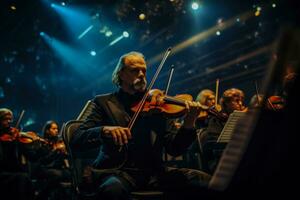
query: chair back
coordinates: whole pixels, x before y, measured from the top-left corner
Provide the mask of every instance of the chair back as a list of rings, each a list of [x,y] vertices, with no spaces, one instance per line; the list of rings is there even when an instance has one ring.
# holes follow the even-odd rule
[[[91,113],[95,106],[95,102],[94,104],[91,100],[88,100],[84,107],[78,116],[76,120],[82,120],[82,121],[86,119]]]
[[[68,154],[69,158],[69,162],[72,174],[72,183],[75,191],[77,191],[79,190],[78,186],[80,181],[79,182],[80,177],[79,174],[81,174],[77,165],[78,165],[78,163],[76,164],[77,161],[75,159],[73,155],[73,153],[70,147],[70,141],[72,137],[74,132],[82,123],[82,121],[76,120],[71,120],[64,124],[62,128],[62,135]]]
[[[85,105],[84,107],[78,116],[76,120],[71,120],[63,124],[63,126],[61,130],[63,139],[68,153],[72,175],[72,182],[74,190],[79,194],[81,193],[79,187],[82,181],[83,173],[84,168],[85,170],[85,166],[90,165],[94,160],[99,150],[99,149],[92,150],[92,152],[90,151],[78,152],[73,151],[70,146],[70,142],[75,132],[84,121],[91,113],[95,105],[90,99]]]

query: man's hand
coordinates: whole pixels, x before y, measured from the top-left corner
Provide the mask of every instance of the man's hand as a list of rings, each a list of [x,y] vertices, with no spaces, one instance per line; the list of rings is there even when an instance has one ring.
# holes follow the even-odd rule
[[[104,126],[103,129],[103,137],[112,138],[115,144],[118,145],[123,145],[128,143],[128,139],[131,139],[131,133],[129,129],[124,127],[116,126]]]
[[[186,107],[187,112],[185,117],[184,120],[183,127],[189,129],[191,129],[195,127],[195,122],[198,117],[200,113],[200,111],[204,109],[204,106],[202,105],[198,102],[189,101],[185,101]]]

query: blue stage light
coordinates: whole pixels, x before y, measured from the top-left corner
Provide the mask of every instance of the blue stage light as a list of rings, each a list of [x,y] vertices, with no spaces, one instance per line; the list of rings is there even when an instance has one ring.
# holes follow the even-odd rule
[[[96,56],[96,51],[92,50],[91,52],[90,50],[90,55],[92,56]]]
[[[193,10],[197,10],[199,8],[199,4],[197,2],[193,2],[191,5],[191,6]]]
[[[128,36],[129,38],[129,33],[126,31],[124,31],[123,34],[123,36],[127,38]]]

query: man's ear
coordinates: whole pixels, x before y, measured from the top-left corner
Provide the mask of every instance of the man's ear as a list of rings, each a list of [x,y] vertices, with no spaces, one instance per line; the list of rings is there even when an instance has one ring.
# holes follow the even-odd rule
[[[120,70],[118,73],[118,75],[121,81],[122,80],[123,80],[125,75],[123,70]]]

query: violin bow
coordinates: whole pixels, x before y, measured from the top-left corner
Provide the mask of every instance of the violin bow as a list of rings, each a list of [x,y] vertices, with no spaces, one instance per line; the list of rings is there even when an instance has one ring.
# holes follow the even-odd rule
[[[174,65],[172,65],[171,68],[168,78],[167,87],[166,85],[165,95],[169,94],[168,93],[168,92],[170,85],[171,80],[173,75],[174,69]]]
[[[149,92],[152,88],[163,66],[165,62],[171,51],[171,47],[169,47],[165,53],[161,62],[152,79],[141,101],[136,112],[135,112],[128,125],[129,130],[131,130],[138,116],[144,105]]]
[[[21,110],[23,111],[19,114],[21,115],[19,116],[15,126],[15,128],[18,128],[23,117],[25,112],[25,110]]]
[[[215,98],[215,107],[217,110],[218,100],[219,86],[219,79],[216,79],[216,85]]]
[[[259,93],[257,81],[255,81],[255,88],[256,92],[257,100],[258,105],[260,105],[261,101],[260,103],[259,97]]]

